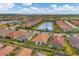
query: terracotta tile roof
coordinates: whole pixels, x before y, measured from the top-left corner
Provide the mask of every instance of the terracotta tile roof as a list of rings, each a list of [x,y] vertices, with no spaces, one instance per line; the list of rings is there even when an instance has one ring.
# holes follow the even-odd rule
[[[53,46],[53,44],[57,45],[64,46],[64,38],[60,36],[54,36],[50,42],[50,44],[52,44]]]
[[[8,36],[9,33],[13,31],[12,30],[6,29],[0,29],[0,36],[5,36],[3,37]]]
[[[13,37],[11,38],[18,40],[23,41],[27,39],[33,35],[33,32],[28,30],[24,30],[20,29],[19,31],[10,32],[9,35],[9,37]]]
[[[1,44],[0,44],[0,49],[5,45]]]
[[[72,28],[73,27],[71,27],[68,25],[63,21],[56,21],[56,23],[60,28],[64,30],[68,30]]]
[[[79,25],[79,20],[72,20],[71,22],[76,25]]]
[[[17,37],[23,34],[23,32],[21,31],[15,31],[8,34],[13,37]]]
[[[42,33],[38,34],[34,39],[33,37],[32,41],[37,42],[46,43],[49,37],[49,35],[45,33]]]
[[[7,55],[12,52],[12,51],[16,48],[11,46],[8,46],[4,47],[4,48],[0,50],[0,56],[4,56]]]
[[[17,56],[31,56],[32,55],[32,51],[34,50],[27,48],[23,48],[21,49],[20,49],[16,55]]]

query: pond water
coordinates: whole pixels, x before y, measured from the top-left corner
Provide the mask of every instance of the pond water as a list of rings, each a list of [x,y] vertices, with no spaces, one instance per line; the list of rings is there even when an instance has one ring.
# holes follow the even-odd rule
[[[45,22],[43,23],[36,29],[41,30],[46,30],[44,31],[48,30],[46,31],[52,31],[53,29],[53,22]]]

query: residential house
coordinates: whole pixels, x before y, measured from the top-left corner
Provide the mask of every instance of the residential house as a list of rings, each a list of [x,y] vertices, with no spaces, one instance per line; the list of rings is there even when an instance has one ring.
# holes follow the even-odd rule
[[[9,33],[9,37],[10,37],[17,40],[22,41],[26,40],[26,38],[24,34],[24,32],[20,31],[13,31],[15,32],[11,32]]]
[[[27,48],[24,48],[20,49],[16,55],[17,56],[31,56],[33,51],[32,49]]]
[[[64,38],[61,36],[53,36],[51,40],[49,42],[49,47],[54,48],[60,48],[64,47]]]
[[[73,48],[75,48],[79,50],[79,35],[78,37],[75,35],[71,35],[73,36],[68,37],[69,42]]]
[[[72,29],[72,27],[67,24],[62,20],[58,20],[57,22],[56,20],[56,24],[60,27],[59,28],[64,31],[68,31]]]
[[[0,56],[5,56],[12,52],[14,52],[12,51],[16,48],[12,46],[8,46],[4,47],[4,48],[0,50]]]
[[[49,38],[49,34],[47,33],[39,33],[37,36],[32,39],[32,41],[36,44],[42,45],[47,43],[47,42]]]
[[[4,29],[0,29],[0,35],[1,37],[5,37],[8,36],[9,33],[13,31],[14,30],[11,30],[6,28]]]
[[[4,45],[0,43],[0,48],[1,50],[4,46]]]

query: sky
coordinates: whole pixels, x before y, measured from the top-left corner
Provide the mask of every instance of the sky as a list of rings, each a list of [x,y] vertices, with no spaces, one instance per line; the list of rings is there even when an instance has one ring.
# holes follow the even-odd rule
[[[79,14],[79,4],[77,3],[0,3],[0,14]]]

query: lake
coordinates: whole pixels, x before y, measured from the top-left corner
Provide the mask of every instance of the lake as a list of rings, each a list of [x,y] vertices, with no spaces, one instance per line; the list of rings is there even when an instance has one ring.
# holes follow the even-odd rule
[[[36,29],[41,30],[46,30],[44,31],[48,30],[46,31],[52,31],[53,29],[53,22],[45,22],[43,23]]]

